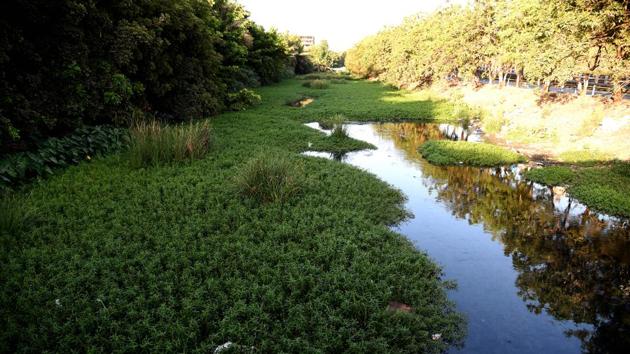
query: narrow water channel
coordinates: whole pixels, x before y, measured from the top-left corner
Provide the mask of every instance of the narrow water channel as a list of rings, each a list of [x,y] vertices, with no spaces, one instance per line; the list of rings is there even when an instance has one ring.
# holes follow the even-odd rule
[[[309,155],[338,159],[371,172],[402,191],[409,198],[405,206],[416,216],[395,228],[443,267],[446,279],[455,280],[458,286],[448,294],[468,319],[468,334],[463,349],[453,349],[452,353],[600,353],[625,352],[630,342],[630,225],[628,221],[597,214],[559,191],[524,181],[520,175],[518,166],[491,169],[464,167],[443,167],[433,166],[421,158],[416,149],[426,140],[450,138],[454,139],[469,138],[461,128],[445,125],[410,123],[386,123],[382,124],[350,124],[346,126],[351,137],[372,143],[378,150],[361,151],[333,157],[326,153],[305,153]]]

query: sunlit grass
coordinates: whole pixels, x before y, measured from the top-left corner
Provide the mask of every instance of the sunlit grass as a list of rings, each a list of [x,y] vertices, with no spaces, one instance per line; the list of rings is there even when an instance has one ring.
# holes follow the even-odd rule
[[[519,154],[498,146],[482,143],[477,143],[462,141],[434,140],[424,143],[419,150],[423,157],[433,164],[440,165],[458,165],[481,166],[493,166],[508,165],[526,161],[525,157]]]

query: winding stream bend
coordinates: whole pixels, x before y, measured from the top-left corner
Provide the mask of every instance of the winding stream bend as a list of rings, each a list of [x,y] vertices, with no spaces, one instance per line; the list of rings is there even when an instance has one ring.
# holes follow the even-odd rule
[[[378,149],[350,153],[336,158],[370,172],[402,191],[409,198],[405,206],[416,216],[395,228],[443,267],[446,280],[455,280],[459,286],[448,295],[468,318],[468,335],[463,349],[454,349],[452,353],[593,353],[627,352],[630,344],[630,222],[596,213],[568,197],[522,179],[517,166],[506,168],[439,167],[430,164],[421,158],[416,149],[428,139],[467,138],[461,128],[444,125],[413,123],[386,123],[382,124],[350,124],[346,126],[350,136],[374,144]],[[329,153],[307,153],[307,155],[334,158]]]

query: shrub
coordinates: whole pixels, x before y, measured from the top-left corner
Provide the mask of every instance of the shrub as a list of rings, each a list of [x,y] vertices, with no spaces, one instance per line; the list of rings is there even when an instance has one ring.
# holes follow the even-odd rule
[[[279,202],[285,202],[300,192],[304,177],[301,165],[290,159],[285,157],[275,156],[259,156],[246,163],[238,172],[235,179],[236,187],[240,195],[255,200],[260,203]]]
[[[133,167],[142,167],[167,163],[174,161],[180,161],[198,159],[204,156],[208,152],[211,141],[210,134],[210,128],[208,122],[183,124],[171,126],[164,125],[156,121],[144,122],[135,123],[131,130],[131,139],[129,151],[129,158],[130,162]]]
[[[451,165],[494,166],[507,165],[526,161],[525,157],[509,150],[491,144],[467,142],[463,141],[434,140],[424,143],[419,149],[423,157],[433,164],[440,165]]]
[[[227,98],[228,104],[228,108],[233,111],[241,111],[247,109],[247,108],[261,103],[261,96],[249,89],[244,88],[235,93],[230,93]]]
[[[303,84],[304,87],[306,87],[314,89],[327,89],[329,86],[329,82],[325,80],[311,80],[313,81],[308,81]]]
[[[301,78],[304,80],[321,80],[325,78],[323,75],[315,74],[309,74],[311,75],[306,75]]]
[[[77,129],[73,134],[62,138],[51,138],[42,143],[35,151],[17,153],[9,155],[4,159],[0,161],[0,189],[26,182],[31,179],[52,174],[54,169],[76,164],[82,161],[91,159],[95,156],[117,151],[128,145],[128,133],[126,129],[117,128],[109,126],[97,126]]]

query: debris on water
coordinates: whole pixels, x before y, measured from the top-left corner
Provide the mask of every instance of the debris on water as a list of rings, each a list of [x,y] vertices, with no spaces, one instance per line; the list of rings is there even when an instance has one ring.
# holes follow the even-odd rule
[[[412,311],[412,307],[406,304],[401,303],[393,301],[389,302],[387,310],[391,311],[399,311],[403,312],[408,313]]]
[[[217,354],[229,349],[229,348],[233,346],[233,343],[228,341],[228,342],[225,343],[219,346],[214,350],[214,354]]]
[[[236,350],[238,351],[236,352],[251,352],[255,351],[255,347],[249,347],[241,345],[229,341],[221,345],[216,348],[215,349],[213,353],[216,354],[223,353],[221,352],[227,351],[232,348]]]

